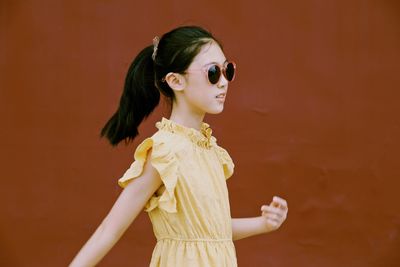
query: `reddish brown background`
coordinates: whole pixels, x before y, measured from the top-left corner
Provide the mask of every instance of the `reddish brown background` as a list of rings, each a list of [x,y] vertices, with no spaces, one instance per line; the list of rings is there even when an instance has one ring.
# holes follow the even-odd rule
[[[253,1],[200,1],[196,4],[181,1],[1,1],[0,6],[0,113],[1,183],[0,192],[2,208],[0,266],[66,266],[103,219],[120,193],[116,182],[129,165],[138,142],[155,131],[154,124],[162,115],[169,116],[162,106],[141,126],[141,134],[131,146],[114,149],[99,137],[99,130],[116,109],[128,66],[140,49],[151,43],[152,38],[182,24],[199,24],[209,29],[224,43],[226,55],[237,62],[239,70],[237,80],[231,85],[224,112],[220,115],[207,117],[220,144],[227,148],[236,163],[235,174],[229,181],[232,215],[236,217],[258,216],[260,205],[269,203],[274,194],[288,199],[290,210],[287,222],[275,233],[250,238],[236,242],[239,266],[363,266],[400,266],[399,148],[400,120],[399,94],[400,86],[400,6],[398,1]],[[147,214],[142,213],[99,266],[147,266],[155,241]]]

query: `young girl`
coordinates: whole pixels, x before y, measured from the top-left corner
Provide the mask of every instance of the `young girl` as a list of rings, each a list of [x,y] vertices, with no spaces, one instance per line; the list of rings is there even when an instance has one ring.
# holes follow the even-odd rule
[[[226,266],[237,266],[236,254],[233,241],[250,236],[276,230],[286,219],[288,208],[285,200],[275,196],[269,205],[262,205],[260,217],[231,219],[226,181],[233,173],[234,165],[227,151],[218,145],[210,127],[203,120],[206,113],[215,114],[222,112],[227,94],[228,84],[235,78],[236,66],[234,62],[226,59],[220,43],[207,31],[199,27],[186,26],[177,28],[153,40],[153,45],[144,48],[135,59],[129,69],[118,110],[103,128],[102,135],[107,137],[113,146],[123,141],[131,141],[137,136],[139,123],[152,112],[159,102],[160,92],[171,102],[172,110],[169,119],[163,117],[156,125],[158,131],[139,145],[134,154],[135,161],[117,182],[124,189],[109,213],[69,266],[95,266],[106,254],[118,240],[144,207],[150,218],[157,241],[149,266],[185,267]]]

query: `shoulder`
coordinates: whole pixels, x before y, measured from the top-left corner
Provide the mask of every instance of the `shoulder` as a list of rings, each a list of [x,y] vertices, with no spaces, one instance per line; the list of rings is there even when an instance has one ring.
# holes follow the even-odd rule
[[[156,156],[161,156],[170,155],[174,154],[179,151],[184,147],[184,142],[182,142],[182,138],[167,131],[159,130],[152,135],[146,138],[140,143],[136,149],[136,153],[139,153],[144,150],[151,150],[151,153]]]
[[[227,150],[223,147],[221,146],[217,143],[217,139],[213,136],[211,138],[211,144],[217,152],[218,153],[225,154],[229,155]]]
[[[217,144],[215,144],[214,147],[216,151],[220,158],[224,161],[232,161],[232,159],[230,155],[226,149],[222,147]]]
[[[179,147],[179,144],[182,143],[182,138],[178,135],[172,133],[168,131],[160,130],[159,130],[153,134],[150,138],[152,139],[154,143],[158,144],[162,144],[164,147],[168,147],[172,149],[175,148]]]

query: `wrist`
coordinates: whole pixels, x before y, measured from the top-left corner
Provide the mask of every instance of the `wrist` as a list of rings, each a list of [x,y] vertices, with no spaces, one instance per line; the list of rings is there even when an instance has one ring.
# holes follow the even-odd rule
[[[267,219],[263,216],[259,216],[258,218],[260,227],[261,233],[265,234],[270,232],[274,230],[272,226],[268,223]]]

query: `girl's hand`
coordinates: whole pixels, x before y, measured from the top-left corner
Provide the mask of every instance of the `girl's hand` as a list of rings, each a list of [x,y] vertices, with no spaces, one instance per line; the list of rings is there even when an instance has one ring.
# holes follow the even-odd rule
[[[286,200],[276,196],[274,196],[272,201],[270,205],[264,205],[261,207],[262,215],[261,217],[263,218],[264,226],[266,232],[277,230],[286,219],[288,211],[288,208]]]

